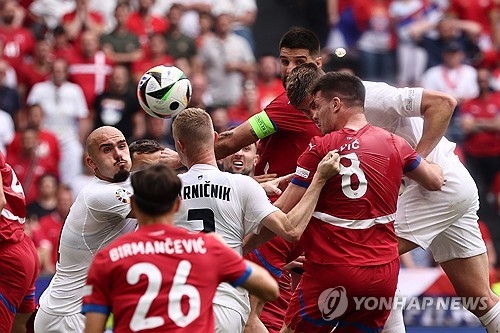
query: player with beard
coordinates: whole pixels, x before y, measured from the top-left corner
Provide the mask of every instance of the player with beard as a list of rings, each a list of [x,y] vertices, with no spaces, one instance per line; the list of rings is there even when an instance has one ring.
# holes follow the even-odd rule
[[[59,257],[56,266],[56,272],[49,285],[40,298],[40,307],[35,319],[35,333],[49,333],[84,332],[85,322],[85,317],[80,313],[82,305],[83,292],[90,264],[97,252],[121,235],[136,230],[136,220],[132,218],[130,202],[132,191],[129,179],[131,164],[128,145],[122,133],[114,127],[104,126],[93,131],[86,140],[86,148],[88,155],[86,159],[88,166],[94,170],[95,179],[91,182],[81,191],[71,209],[62,229],[59,245]]]

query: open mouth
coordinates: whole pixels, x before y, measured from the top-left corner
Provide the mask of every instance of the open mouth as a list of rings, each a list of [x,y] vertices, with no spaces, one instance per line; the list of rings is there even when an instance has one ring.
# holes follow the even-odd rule
[[[242,161],[233,161],[233,165],[237,167],[243,167],[243,165],[244,165]]]

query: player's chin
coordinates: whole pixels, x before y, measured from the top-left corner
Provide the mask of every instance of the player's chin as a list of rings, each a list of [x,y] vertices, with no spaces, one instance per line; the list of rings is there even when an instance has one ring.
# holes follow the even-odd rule
[[[127,168],[123,167],[124,168],[120,168],[114,175],[113,178],[114,182],[122,182],[128,179],[130,172]]]

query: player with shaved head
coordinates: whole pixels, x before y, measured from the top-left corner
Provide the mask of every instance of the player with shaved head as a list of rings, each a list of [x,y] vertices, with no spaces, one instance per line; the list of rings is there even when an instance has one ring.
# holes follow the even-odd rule
[[[130,198],[132,194],[132,189],[128,179],[130,174],[131,164],[129,149],[124,136],[118,129],[110,126],[103,126],[93,131],[89,136],[86,143],[86,147],[88,154],[86,161],[88,166],[94,170],[95,178],[81,191],[72,207],[61,232],[58,261],[56,265],[56,272],[49,285],[40,298],[40,308],[35,318],[35,333],[49,333],[84,332],[85,324],[85,317],[81,313],[83,293],[90,264],[97,252],[121,235],[136,230],[136,220],[131,217]]]

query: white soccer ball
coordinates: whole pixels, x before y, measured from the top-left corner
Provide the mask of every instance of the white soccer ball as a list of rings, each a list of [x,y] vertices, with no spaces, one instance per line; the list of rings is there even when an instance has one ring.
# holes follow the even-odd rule
[[[184,73],[179,68],[172,66],[159,65],[152,68],[144,73],[138,84],[137,91],[137,95],[141,108],[149,115],[156,118],[164,119],[174,117],[186,108],[190,100],[192,91],[191,83]]]

